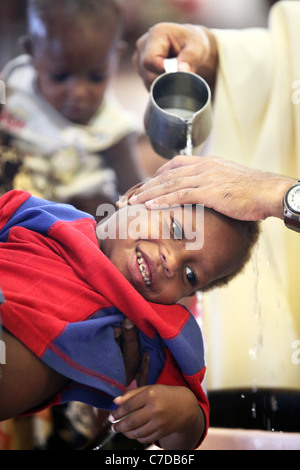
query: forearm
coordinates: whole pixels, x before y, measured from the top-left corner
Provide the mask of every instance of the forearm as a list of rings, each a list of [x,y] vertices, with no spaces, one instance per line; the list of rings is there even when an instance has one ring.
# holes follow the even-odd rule
[[[283,200],[286,193],[288,189],[297,183],[297,180],[292,178],[277,176],[274,175],[272,181],[269,182],[273,184],[273,192],[271,186],[267,194],[268,198],[269,213],[268,216],[275,217],[282,219],[284,218],[284,213]]]

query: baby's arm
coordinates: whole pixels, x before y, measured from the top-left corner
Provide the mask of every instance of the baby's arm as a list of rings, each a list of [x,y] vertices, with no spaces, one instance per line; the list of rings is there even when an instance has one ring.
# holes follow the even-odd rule
[[[5,344],[6,356],[5,364],[0,364],[0,421],[10,419],[26,412],[31,409],[36,408],[49,400],[62,390],[69,381],[67,377],[62,376],[39,359],[15,337],[8,332],[7,330],[3,329],[1,338]],[[134,377],[140,361],[139,356],[139,346],[136,328],[128,327],[128,321],[125,320],[122,325],[122,343],[125,364],[129,383]],[[131,355],[136,360],[130,360],[129,351]],[[118,330],[116,327],[115,332],[117,338]],[[148,374],[148,369],[145,369],[145,373]]]
[[[112,421],[124,418],[119,422],[113,425],[114,431],[123,433],[129,438],[135,439],[142,443],[151,443],[159,441],[160,446],[165,449],[172,450],[185,450],[194,449],[200,441],[203,435],[205,428],[205,420],[204,415],[194,395],[188,388],[180,386],[154,385],[142,387],[128,392],[126,394],[115,399],[115,403],[119,406],[118,409],[112,412],[109,419]]]
[[[4,341],[6,349],[6,363],[1,365],[0,396],[0,421],[15,417],[33,408],[37,407],[57,394],[67,383],[68,379],[62,376],[49,367],[34,355],[16,338],[3,329],[2,334],[2,340]]]

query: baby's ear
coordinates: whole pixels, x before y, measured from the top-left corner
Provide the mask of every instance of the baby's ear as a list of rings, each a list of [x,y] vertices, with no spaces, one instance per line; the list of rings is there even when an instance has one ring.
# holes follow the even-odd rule
[[[32,40],[30,36],[28,35],[24,35],[19,38],[18,43],[28,55],[32,55]]]

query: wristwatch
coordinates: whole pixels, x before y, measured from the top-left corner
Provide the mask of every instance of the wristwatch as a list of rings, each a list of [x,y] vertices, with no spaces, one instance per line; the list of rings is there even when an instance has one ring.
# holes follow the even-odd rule
[[[287,227],[297,232],[300,232],[300,179],[298,183],[291,187],[286,193],[284,197],[284,222]]]

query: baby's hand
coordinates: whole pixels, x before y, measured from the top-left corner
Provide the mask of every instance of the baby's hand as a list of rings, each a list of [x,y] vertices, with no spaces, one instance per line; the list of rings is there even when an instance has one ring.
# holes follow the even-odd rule
[[[188,429],[192,429],[199,417],[199,406],[193,393],[187,388],[183,387],[160,385],[151,385],[132,390],[114,400],[119,407],[111,413],[109,419],[113,424],[114,431],[121,432],[131,439],[135,439],[144,444],[155,442],[174,433],[185,436]],[[185,439],[183,448],[188,448]],[[178,445],[176,440],[176,448],[180,448]],[[193,448],[193,442],[190,447]]]

